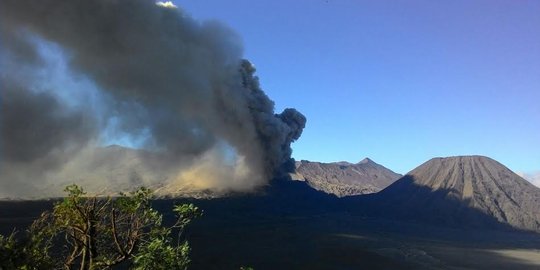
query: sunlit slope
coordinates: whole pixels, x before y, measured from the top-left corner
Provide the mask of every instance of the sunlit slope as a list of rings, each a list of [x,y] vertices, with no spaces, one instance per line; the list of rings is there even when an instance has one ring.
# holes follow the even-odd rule
[[[377,201],[389,211],[399,215],[421,220],[430,219],[454,225],[462,223],[472,223],[481,226],[487,222],[496,222],[509,225],[515,228],[529,230],[540,231],[540,189],[525,180],[500,163],[487,157],[479,156],[459,156],[444,158],[434,158],[416,168],[377,195]]]
[[[305,181],[312,187],[316,189],[339,197],[366,194],[374,193],[383,189],[401,177],[401,175],[396,173],[373,161],[366,157],[365,159],[355,164],[344,162],[327,163],[313,162],[303,160],[296,163],[296,174],[294,178]]]

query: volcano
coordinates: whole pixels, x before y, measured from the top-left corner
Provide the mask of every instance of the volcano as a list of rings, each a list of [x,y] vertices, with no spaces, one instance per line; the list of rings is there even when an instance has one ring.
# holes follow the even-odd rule
[[[380,207],[391,214],[423,221],[437,221],[449,225],[474,225],[481,226],[498,224],[523,230],[540,231],[540,189],[525,180],[500,163],[490,158],[481,156],[459,156],[444,158],[433,158],[413,170],[373,197]]]
[[[303,160],[296,163],[296,173],[291,177],[295,180],[305,181],[308,185],[317,190],[340,197],[374,193],[383,189],[391,184],[402,176],[379,164],[366,157],[365,159],[355,164],[347,162],[321,163]]]

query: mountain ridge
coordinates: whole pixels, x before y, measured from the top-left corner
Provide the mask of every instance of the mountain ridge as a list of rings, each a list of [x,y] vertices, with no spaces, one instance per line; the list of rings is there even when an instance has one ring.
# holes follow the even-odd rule
[[[302,160],[296,162],[296,172],[290,176],[295,180],[304,181],[313,188],[340,197],[367,194],[378,192],[399,178],[401,175],[394,172],[368,158],[367,157],[355,164],[343,161],[330,163],[325,163]]]

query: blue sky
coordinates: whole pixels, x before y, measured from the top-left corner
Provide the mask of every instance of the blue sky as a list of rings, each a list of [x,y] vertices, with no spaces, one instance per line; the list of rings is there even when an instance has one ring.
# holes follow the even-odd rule
[[[245,54],[256,66],[264,89],[275,102],[278,110],[294,106],[308,117],[308,123],[303,135],[293,146],[295,158],[327,162],[343,160],[355,162],[368,157],[400,173],[405,173],[432,157],[477,154],[492,157],[515,171],[532,172],[540,170],[540,15],[540,1],[430,1],[284,0],[262,1],[236,0],[177,0],[173,2],[198,20],[218,20],[234,29],[243,39]]]

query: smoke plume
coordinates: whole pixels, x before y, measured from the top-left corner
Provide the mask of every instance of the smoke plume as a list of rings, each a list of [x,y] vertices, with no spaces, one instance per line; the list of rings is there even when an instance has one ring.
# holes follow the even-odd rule
[[[217,22],[197,22],[169,2],[101,0],[0,0],[0,197],[26,197],[51,195],[63,185],[76,182],[95,192],[116,192],[142,185],[154,187],[164,194],[190,192],[208,189],[215,191],[246,191],[263,184],[293,167],[290,144],[299,138],[305,125],[306,118],[294,109],[286,109],[280,114],[274,114],[274,104],[262,90],[252,64],[242,58],[241,42],[235,33]],[[104,147],[112,142],[125,142],[135,146],[131,149],[115,146]]]

